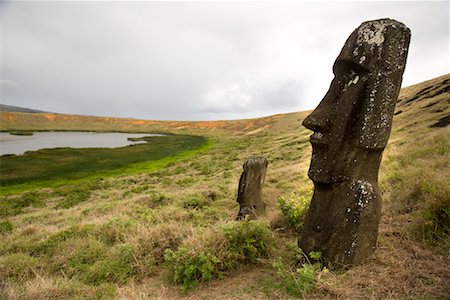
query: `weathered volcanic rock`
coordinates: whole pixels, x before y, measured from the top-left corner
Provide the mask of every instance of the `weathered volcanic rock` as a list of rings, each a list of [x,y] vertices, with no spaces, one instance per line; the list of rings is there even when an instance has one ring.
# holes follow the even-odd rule
[[[237,201],[240,205],[240,209],[237,218],[238,220],[244,218],[247,214],[251,220],[260,215],[264,214],[266,210],[266,206],[262,199],[262,189],[265,179],[268,162],[265,157],[252,156],[245,161],[243,165],[244,172],[241,175],[239,183]]]
[[[378,187],[378,172],[382,154],[390,135],[392,120],[405,66],[410,38],[410,30],[403,24],[391,19],[382,19],[363,23],[349,37],[334,64],[333,69],[335,76],[327,93],[316,109],[304,120],[303,125],[315,132],[310,139],[313,151],[310,167],[308,175],[314,183],[314,193],[299,240],[299,245],[306,254],[312,251],[320,251],[325,259],[335,268],[343,268],[358,264],[375,252],[381,209],[381,199]]]

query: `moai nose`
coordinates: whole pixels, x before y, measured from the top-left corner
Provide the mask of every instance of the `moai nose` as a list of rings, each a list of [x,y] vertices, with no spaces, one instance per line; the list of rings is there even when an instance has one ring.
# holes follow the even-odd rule
[[[331,120],[331,112],[329,108],[322,102],[321,103],[317,108],[309,115],[305,118],[302,124],[307,128],[314,131],[315,132],[319,132],[324,133],[329,131]]]

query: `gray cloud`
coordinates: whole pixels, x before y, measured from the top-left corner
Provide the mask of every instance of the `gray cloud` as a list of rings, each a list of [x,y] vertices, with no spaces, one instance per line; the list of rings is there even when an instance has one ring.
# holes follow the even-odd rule
[[[404,86],[449,73],[449,2],[443,2],[234,2],[72,2],[11,2],[0,5],[2,53],[0,75],[1,103],[64,113],[69,113],[154,119],[230,119],[261,116],[270,114],[314,108],[325,93],[332,77],[331,66],[349,34],[364,20],[386,17],[398,19],[410,27],[413,35],[407,67],[404,78]]]

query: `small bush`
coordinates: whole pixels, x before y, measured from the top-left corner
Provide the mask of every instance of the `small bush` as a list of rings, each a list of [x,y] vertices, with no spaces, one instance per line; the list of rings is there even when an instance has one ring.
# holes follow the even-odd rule
[[[166,264],[169,268],[172,281],[181,285],[181,290],[186,291],[196,287],[200,281],[210,280],[219,276],[223,270],[221,262],[225,259],[227,246],[228,242],[225,237],[222,231],[217,229],[211,230],[199,229],[187,238],[180,247],[175,250],[171,249],[166,250],[164,256]]]
[[[280,209],[284,220],[286,221],[290,228],[294,229],[295,231],[299,231],[303,225],[304,219],[309,208],[310,200],[303,196],[299,196],[294,194],[290,198],[280,197],[278,200],[278,206]]]
[[[5,233],[11,232],[13,229],[13,225],[8,221],[10,220],[3,220],[5,221],[0,221],[0,234]]]
[[[171,271],[172,280],[177,283],[181,284],[183,290],[185,291],[196,287],[200,281],[208,280],[219,277],[224,272],[232,270],[242,265],[257,262],[259,258],[268,257],[273,243],[273,238],[272,234],[265,224],[255,221],[243,221],[241,222],[232,222],[223,226],[221,230],[216,230],[210,231],[198,237],[194,236],[189,239],[181,246],[176,250],[168,249],[165,253],[165,259]]]
[[[290,296],[301,298],[314,287],[315,279],[319,272],[328,272],[327,268],[321,271],[322,266],[319,262],[311,263],[306,255],[296,246],[290,248],[294,250],[290,258],[290,262],[285,262],[279,257],[272,265],[277,271],[277,275],[281,278],[279,287],[284,289]],[[311,252],[308,256],[318,261],[322,258],[319,252]],[[298,265],[299,261],[304,261],[307,260],[299,268]]]
[[[191,289],[196,287],[200,281],[210,280],[214,277],[217,277],[220,273],[220,261],[213,253],[205,251],[194,253],[186,247],[181,247],[176,251],[169,249],[165,251],[165,260],[172,266],[173,278],[174,282],[181,284],[184,291]]]
[[[237,264],[255,263],[259,258],[268,257],[273,241],[273,237],[271,232],[263,222],[245,220],[240,222],[233,222],[223,227],[224,234],[229,243],[228,249],[230,257],[232,257],[229,268]]]

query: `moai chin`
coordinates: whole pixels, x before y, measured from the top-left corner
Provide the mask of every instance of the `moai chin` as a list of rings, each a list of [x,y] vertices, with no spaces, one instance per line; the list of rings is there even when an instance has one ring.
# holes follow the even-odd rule
[[[333,68],[334,78],[328,91],[318,106],[302,123],[305,127],[314,131],[310,138],[313,151],[308,175],[314,183],[314,192],[298,244],[305,253],[320,251],[325,259],[335,268],[346,268],[359,264],[373,253],[376,247],[381,210],[381,200],[378,184],[378,172],[383,151],[387,143],[391,129],[392,119],[403,76],[410,39],[410,30],[402,23],[389,19],[381,19],[363,23],[350,35],[335,62]]]
[[[247,215],[250,219],[254,219],[266,212],[266,206],[262,199],[262,189],[265,179],[268,162],[265,157],[257,156],[251,156],[243,163],[243,173],[242,173],[239,181],[237,201],[240,207],[236,220],[244,219]]]

